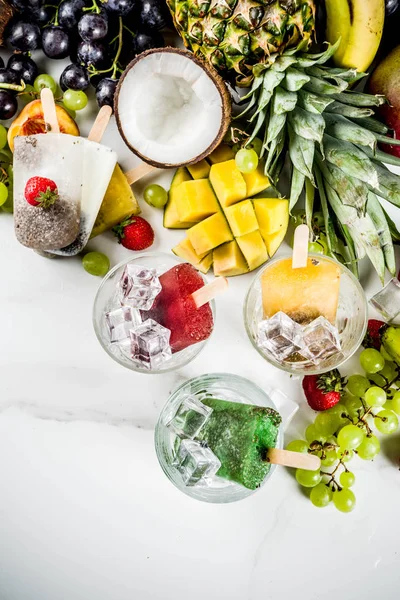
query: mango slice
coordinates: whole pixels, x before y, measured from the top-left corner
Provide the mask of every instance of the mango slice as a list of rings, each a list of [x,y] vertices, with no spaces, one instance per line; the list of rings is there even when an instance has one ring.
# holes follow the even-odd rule
[[[176,171],[172,180],[169,192],[168,193],[168,201],[164,209],[163,224],[165,228],[176,229],[186,229],[190,227],[192,223],[180,221],[176,202],[177,194],[176,189],[182,182],[191,180],[192,179],[189,173],[185,167],[179,167]]]
[[[206,274],[210,269],[213,263],[213,254],[214,253],[210,252],[196,265],[194,265],[201,273]]]
[[[199,264],[202,259],[208,254],[206,253],[200,254],[196,253],[195,249],[188,238],[186,237],[178,244],[173,248],[172,247],[172,252],[176,255],[182,258],[192,264],[195,265]]]
[[[209,176],[211,184],[220,203],[224,207],[230,206],[241,200],[245,200],[247,190],[245,181],[234,160],[230,160],[212,165]]]
[[[248,272],[248,267],[236,241],[234,240],[220,246],[213,251],[214,271],[215,276],[235,276]]]
[[[268,253],[264,242],[259,231],[254,231],[254,232],[235,238],[245,258],[250,270],[254,270],[255,269],[268,260]]]
[[[127,217],[131,215],[138,215],[141,211],[139,205],[125,176],[118,163],[115,168],[95,222],[91,235],[92,238],[115,226]]]
[[[190,228],[187,232],[187,235],[197,254],[203,254],[211,250],[224,243],[233,239],[231,231],[222,213],[218,212]]]
[[[272,234],[267,234],[261,229],[260,232],[262,236],[268,252],[270,258],[272,258],[282,243],[285,237],[286,233],[286,228],[282,228],[282,229]]]
[[[219,206],[216,198],[208,179],[198,179],[196,180],[186,181],[180,184],[176,189],[176,204],[180,222],[187,222],[196,223],[218,212]]]
[[[268,177],[264,174],[264,161],[260,161],[256,170],[252,172],[247,174],[243,174],[243,178],[245,179],[247,190],[247,197],[250,197],[260,193],[270,186],[270,181]]]
[[[189,172],[193,179],[198,179],[207,178],[209,174],[211,168],[208,162],[204,159],[196,163],[187,167],[187,168]]]
[[[235,155],[234,152],[230,146],[226,144],[221,144],[206,158],[213,164],[214,164],[234,159]]]
[[[277,232],[283,229],[286,231],[289,221],[289,200],[273,198],[254,199],[253,201],[255,213],[258,221],[259,227],[263,234],[269,235]]]
[[[258,223],[252,202],[249,200],[245,200],[225,209],[225,214],[234,236],[241,236],[259,229]]]

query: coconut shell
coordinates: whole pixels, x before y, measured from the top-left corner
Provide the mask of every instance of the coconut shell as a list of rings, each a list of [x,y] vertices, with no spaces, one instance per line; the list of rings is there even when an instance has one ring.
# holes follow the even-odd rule
[[[222,141],[227,131],[231,121],[231,112],[232,106],[231,97],[223,79],[219,75],[216,70],[203,60],[189,51],[170,47],[152,49],[142,53],[132,60],[127,66],[118,83],[114,98],[114,111],[119,132],[125,143],[131,151],[145,162],[158,168],[176,168],[181,166],[194,164],[208,156]],[[161,52],[179,54],[187,57],[202,68],[212,80],[217,88],[221,97],[222,103],[222,116],[220,128],[215,138],[208,148],[198,156],[193,159],[189,162],[173,164],[156,162],[143,155],[127,141],[119,118],[118,107],[120,89],[127,74],[137,63],[148,55]]]
[[[4,37],[6,28],[9,22],[14,14],[14,9],[7,0],[0,0],[0,46],[4,46]]]

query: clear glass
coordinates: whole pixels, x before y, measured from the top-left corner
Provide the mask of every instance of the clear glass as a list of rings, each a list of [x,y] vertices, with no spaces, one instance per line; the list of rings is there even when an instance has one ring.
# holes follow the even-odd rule
[[[114,267],[106,276],[101,283],[95,298],[93,310],[93,323],[96,335],[103,349],[119,364],[134,371],[147,374],[159,374],[175,370],[182,367],[190,362],[201,352],[208,340],[195,344],[179,352],[173,354],[171,358],[160,364],[157,368],[149,369],[133,361],[130,356],[130,349],[129,345],[122,346],[115,343],[110,343],[110,338],[105,318],[105,313],[121,307],[118,297],[117,285],[127,263],[133,263],[148,268],[156,268],[158,277],[178,264],[184,262],[172,254],[148,252],[137,255],[132,259],[123,262]],[[215,303],[211,300],[210,305],[213,314],[214,326],[215,324]],[[205,284],[207,280],[203,275]]]
[[[339,301],[336,321],[341,347],[341,352],[327,358],[316,364],[309,360],[294,362],[279,361],[264,347],[260,347],[257,341],[258,324],[263,318],[261,283],[261,278],[264,272],[279,261],[287,259],[289,255],[283,256],[268,263],[262,270],[258,272],[249,289],[245,299],[244,308],[244,318],[246,330],[251,342],[258,352],[270,363],[280,369],[297,375],[314,374],[320,374],[338,367],[353,355],[359,347],[366,333],[368,314],[367,301],[363,290],[358,280],[347,268],[333,259],[319,254],[311,254],[308,256],[338,265],[341,273],[340,280]],[[322,289],[320,293],[327,293]]]
[[[261,389],[250,381],[242,377],[225,373],[217,373],[197,377],[187,381],[178,387],[171,395],[160,415],[155,431],[155,446],[157,457],[164,472],[172,483],[180,490],[191,497],[205,502],[216,503],[228,503],[238,501],[255,493],[259,490],[250,490],[238,484],[221,478],[217,476],[212,477],[208,485],[185,486],[180,473],[174,465],[176,443],[179,438],[172,428],[167,427],[175,414],[179,405],[189,397],[201,397],[208,396],[231,401],[278,409],[270,397]],[[278,449],[283,447],[283,425],[281,425],[277,443]],[[276,469],[273,464],[263,483],[262,488],[268,482]]]

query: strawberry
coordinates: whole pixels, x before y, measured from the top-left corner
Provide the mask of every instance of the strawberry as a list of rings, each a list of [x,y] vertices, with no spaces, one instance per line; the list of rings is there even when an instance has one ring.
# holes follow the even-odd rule
[[[113,231],[118,238],[118,240],[125,248],[136,251],[143,250],[151,246],[154,240],[154,232],[150,224],[146,220],[141,217],[133,216],[133,215],[123,220],[122,222],[113,228]]]
[[[374,348],[379,350],[381,346],[381,337],[384,332],[384,328],[386,328],[386,324],[382,321],[374,319],[370,319],[368,322],[367,331],[364,339],[362,343],[364,348]]]
[[[52,180],[44,177],[35,176],[30,178],[27,182],[25,188],[25,193],[24,191],[25,198],[29,204],[36,207],[39,206],[45,209],[49,208],[57,201],[59,197],[56,183]]]
[[[335,369],[321,375],[308,375],[303,378],[302,384],[305,396],[309,405],[313,410],[320,411],[326,410],[334,406],[340,401],[342,391],[345,385],[345,378],[341,378],[339,370]]]

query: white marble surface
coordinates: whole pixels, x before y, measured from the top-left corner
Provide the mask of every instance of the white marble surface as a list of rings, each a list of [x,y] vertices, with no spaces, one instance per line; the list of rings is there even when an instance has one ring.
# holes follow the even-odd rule
[[[13,600],[221,600],[289,599],[320,600],[371,600],[383,594],[386,600],[398,599],[400,583],[400,507],[399,433],[383,442],[381,455],[372,464],[353,459],[358,504],[354,512],[345,516],[331,507],[321,510],[313,507],[288,470],[278,469],[266,487],[248,499],[232,505],[208,505],[188,498],[172,486],[160,469],[154,451],[153,436],[157,416],[170,391],[184,379],[209,372],[224,371],[246,376],[262,386],[278,386],[301,406],[287,433],[287,441],[301,434],[313,415],[302,398],[299,382],[263,362],[246,337],[242,317],[242,300],[253,275],[231,279],[229,292],[218,300],[216,331],[203,353],[190,365],[176,373],[159,376],[140,375],[121,368],[108,357],[97,342],[91,324],[92,303],[99,281],[82,270],[79,259],[46,260],[18,245],[14,237],[11,215],[0,214],[0,303],[0,600]],[[142,205],[156,232],[155,250],[167,250],[182,237],[182,233],[163,230],[161,213]],[[115,264],[131,254],[107,234],[91,242],[90,248],[105,251]],[[123,148],[112,125],[105,139],[120,152],[125,169],[136,163]],[[372,273],[364,269],[363,283],[369,294],[379,286]],[[160,181],[167,183],[169,175],[161,175]]]

